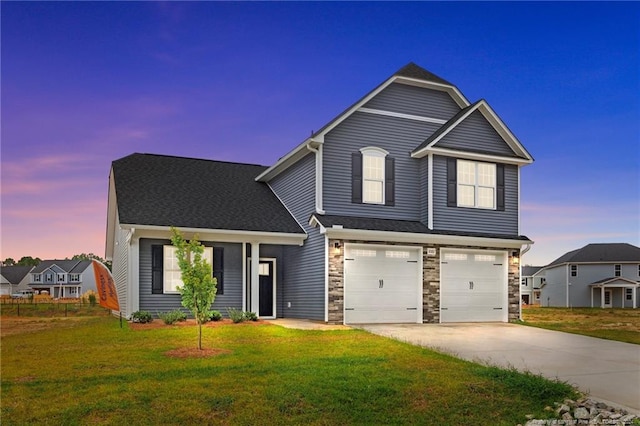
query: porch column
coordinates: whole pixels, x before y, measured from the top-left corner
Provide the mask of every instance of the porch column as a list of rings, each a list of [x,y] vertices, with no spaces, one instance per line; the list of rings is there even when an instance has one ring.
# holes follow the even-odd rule
[[[605,301],[604,297],[605,293],[604,286],[601,286],[601,308],[604,309],[604,301]]]
[[[638,287],[637,286],[633,288],[632,296],[632,300],[633,308],[636,309],[637,307],[636,301],[636,297],[638,289]]]
[[[251,243],[251,261],[250,271],[251,292],[250,290],[251,298],[251,306],[250,310],[258,315],[259,315],[259,243]]]
[[[627,288],[623,287],[621,289],[622,296],[621,301],[621,308],[625,308],[625,303],[626,289]]]
[[[594,304],[593,289],[594,291],[593,287],[590,287],[591,304],[591,307],[592,309]]]

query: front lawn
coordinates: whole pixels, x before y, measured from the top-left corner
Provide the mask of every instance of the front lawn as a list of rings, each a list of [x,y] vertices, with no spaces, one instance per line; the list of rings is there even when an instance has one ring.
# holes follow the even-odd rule
[[[36,332],[4,335],[1,347],[2,424],[127,424],[144,425],[173,424],[306,424],[335,425],[339,424],[506,425],[524,424],[526,413],[544,419],[544,407],[575,395],[569,386],[532,375],[482,366],[357,330],[321,331],[292,330],[269,324],[231,324],[203,329],[203,347],[227,350],[218,355],[206,358],[181,358],[169,356],[168,351],[196,346],[197,331],[195,327],[175,326],[134,330],[127,323],[121,330],[116,318],[94,317],[81,320],[74,318],[73,326],[40,330]]]
[[[640,344],[640,309],[612,309],[590,308],[564,308],[529,306],[522,309],[523,324],[547,329],[560,331],[625,342],[629,343]]]

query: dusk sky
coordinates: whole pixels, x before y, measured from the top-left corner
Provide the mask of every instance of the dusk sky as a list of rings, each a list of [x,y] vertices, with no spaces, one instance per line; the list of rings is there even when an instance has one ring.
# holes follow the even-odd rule
[[[64,2],[1,2],[1,259],[29,256],[51,259],[91,252],[104,257],[109,168],[112,161],[135,152],[164,154],[270,165],[410,61],[455,84],[471,102],[485,98],[537,161],[521,170],[521,232],[536,242],[523,259],[524,264],[544,265],[568,251],[595,242],[625,242],[640,246],[640,3],[503,3],[370,3]]]

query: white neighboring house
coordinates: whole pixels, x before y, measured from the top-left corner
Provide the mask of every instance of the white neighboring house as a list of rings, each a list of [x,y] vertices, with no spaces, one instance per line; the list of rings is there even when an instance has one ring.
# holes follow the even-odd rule
[[[2,266],[0,269],[0,296],[8,296],[22,290],[29,290],[29,272],[34,268],[31,266]]]
[[[526,305],[540,305],[540,300],[541,287],[545,282],[545,272],[542,266],[531,266],[527,265],[522,267],[521,284],[521,302]]]
[[[89,268],[92,264],[92,260],[44,260],[30,272],[30,277],[29,286],[37,294],[48,294],[55,298],[79,298],[86,292],[90,290],[96,291],[96,286],[93,268]]]

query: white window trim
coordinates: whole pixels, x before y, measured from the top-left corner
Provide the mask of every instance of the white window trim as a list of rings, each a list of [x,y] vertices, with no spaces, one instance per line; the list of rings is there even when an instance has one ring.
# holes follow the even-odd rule
[[[163,294],[180,294],[177,288],[183,286],[183,283],[181,279],[173,278],[168,274],[177,272],[181,277],[181,271],[178,265],[176,254],[177,247],[171,245],[163,245]],[[213,247],[205,246],[203,256],[212,267],[213,255]],[[175,261],[175,268],[167,268],[168,263],[167,260],[173,258]]]
[[[464,159],[457,159],[456,172],[456,204],[458,207],[479,209],[486,210],[497,210],[497,165],[493,163],[482,162]],[[479,173],[478,169],[480,164],[488,165],[493,167],[493,181],[492,186],[481,185],[478,183],[479,179]],[[459,174],[461,163],[468,163],[473,164],[474,170],[474,183],[472,184],[460,183]],[[493,201],[491,207],[478,206],[479,194],[479,188],[489,188],[493,190]],[[473,186],[474,192],[474,205],[461,204],[460,200],[461,186],[469,187]]]
[[[360,149],[362,157],[362,202],[365,204],[384,205],[386,201],[385,197],[386,173],[386,157],[389,153],[385,150],[377,147],[369,146]],[[365,157],[374,157],[382,159],[382,177],[380,180],[376,179],[366,179],[365,174]],[[366,199],[366,195],[365,182],[381,182],[381,201],[370,201]]]

